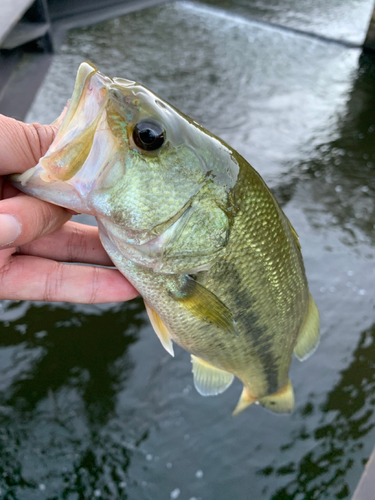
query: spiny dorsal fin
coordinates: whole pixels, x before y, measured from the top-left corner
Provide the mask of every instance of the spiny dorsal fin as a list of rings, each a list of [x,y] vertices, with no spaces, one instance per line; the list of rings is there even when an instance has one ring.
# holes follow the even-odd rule
[[[250,395],[250,394],[246,387],[244,386],[239,400],[232,414],[232,416],[236,416],[253,403],[256,402],[256,398]]]
[[[278,392],[260,399],[259,402],[262,406],[273,412],[278,413],[291,413],[294,408],[294,393],[292,385],[289,378],[287,384],[280,390]]]
[[[151,323],[157,335],[163,346],[169,354],[174,357],[173,344],[168,330],[166,326],[158,314],[145,302],[145,307]]]
[[[193,365],[192,369],[194,377],[194,384],[197,390],[201,395],[206,396],[218,395],[226,390],[231,384],[234,378],[233,374],[215,367],[201,359],[191,354],[191,360]]]
[[[211,323],[234,336],[238,336],[236,325],[233,317],[230,311],[224,303],[214,294],[187,274],[185,278],[185,282],[178,293],[174,292],[170,292],[170,296],[186,309],[204,322]]]
[[[316,305],[311,295],[310,294],[309,303],[309,307],[307,316],[304,324],[297,338],[297,342],[295,347],[294,352],[297,358],[301,361],[303,361],[309,357],[316,349],[318,345],[319,341],[319,313]]]

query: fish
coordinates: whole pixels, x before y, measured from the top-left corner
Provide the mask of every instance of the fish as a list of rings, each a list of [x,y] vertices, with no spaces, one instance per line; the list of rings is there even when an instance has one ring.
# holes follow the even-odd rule
[[[45,155],[36,166],[12,178],[13,184],[30,195],[77,212],[95,216],[102,245],[117,268],[141,294],[152,325],[164,348],[174,357],[174,342],[190,353],[195,387],[202,396],[217,395],[225,391],[236,376],[243,384],[243,391],[232,414],[236,415],[254,402],[275,413],[290,413],[295,405],[293,388],[288,374],[293,354],[302,362],[313,353],[319,343],[319,313],[308,287],[298,235],[259,173],[234,149],[144,86],[131,80],[103,75],[92,63],[84,62],[79,67],[71,100],[66,113],[60,120],[56,137]]]

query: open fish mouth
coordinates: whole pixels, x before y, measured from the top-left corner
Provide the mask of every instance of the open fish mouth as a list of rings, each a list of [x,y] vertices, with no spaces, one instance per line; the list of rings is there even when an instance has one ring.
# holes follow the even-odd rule
[[[90,63],[84,62],[79,66],[72,98],[66,114],[59,129],[55,139],[46,154],[38,164],[46,171],[40,175],[47,182],[54,180],[68,181],[80,171],[88,159],[93,146],[95,133],[104,118],[104,112],[107,99],[107,86],[110,82],[110,79],[99,73],[96,67]]]
[[[35,167],[20,175],[14,175],[10,178],[15,184],[21,183],[24,191],[56,204],[78,211],[90,212],[88,207],[83,208],[84,198],[101,176],[104,170],[110,167],[119,149],[119,145],[110,130],[107,120],[107,105],[113,88],[123,87],[135,83],[124,79],[112,79],[100,73],[94,65],[88,62],[84,62],[79,66],[71,101],[54,140],[47,152]],[[46,190],[47,185],[54,184],[54,196],[50,195],[50,189]]]

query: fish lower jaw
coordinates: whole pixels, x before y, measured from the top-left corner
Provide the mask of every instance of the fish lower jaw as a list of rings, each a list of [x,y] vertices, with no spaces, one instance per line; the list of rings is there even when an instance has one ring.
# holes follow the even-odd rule
[[[94,215],[92,211],[87,205],[83,197],[72,186],[65,182],[52,179],[46,179],[45,171],[39,164],[20,175],[15,175],[11,176],[10,180],[13,185],[17,187],[20,191],[48,202],[74,211],[78,213],[84,213],[90,215]]]

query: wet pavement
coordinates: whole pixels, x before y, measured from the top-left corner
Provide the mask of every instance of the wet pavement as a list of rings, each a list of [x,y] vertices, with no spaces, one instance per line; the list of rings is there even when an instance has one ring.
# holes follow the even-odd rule
[[[255,2],[251,8],[239,1],[226,13],[202,4],[179,3],[146,10],[86,28],[72,30],[54,61],[27,120],[47,122],[54,120],[70,97],[79,63],[87,58],[106,74],[140,81],[236,148],[258,170],[275,193],[300,236],[311,291],[321,312],[321,343],[315,354],[302,364],[294,359],[291,370],[297,405],[292,416],[276,416],[254,405],[234,419],[230,416],[242,389],[238,382],[218,398],[203,398],[194,390],[189,355],[177,347],[175,359],[166,354],[150,326],[140,299],[124,304],[97,306],[4,302],[0,316],[0,498],[21,500],[48,499],[174,499],[189,500],[266,499],[279,500],[342,499],[351,497],[375,442],[375,313],[374,309],[375,203],[375,57],[353,48],[254,22],[238,14],[253,16],[327,36],[328,27],[333,37],[357,43],[364,36],[372,1],[352,2],[323,3],[311,16],[304,1],[298,11],[291,4],[288,13],[273,2]],[[215,2],[216,6],[227,8],[229,2]]]
[[[218,7],[245,17],[251,17],[266,22],[332,39],[341,40],[345,43],[362,44],[365,38],[374,2],[367,0],[356,0],[352,1],[344,0],[313,0],[262,0],[201,0],[201,4],[206,4],[212,7]]]

